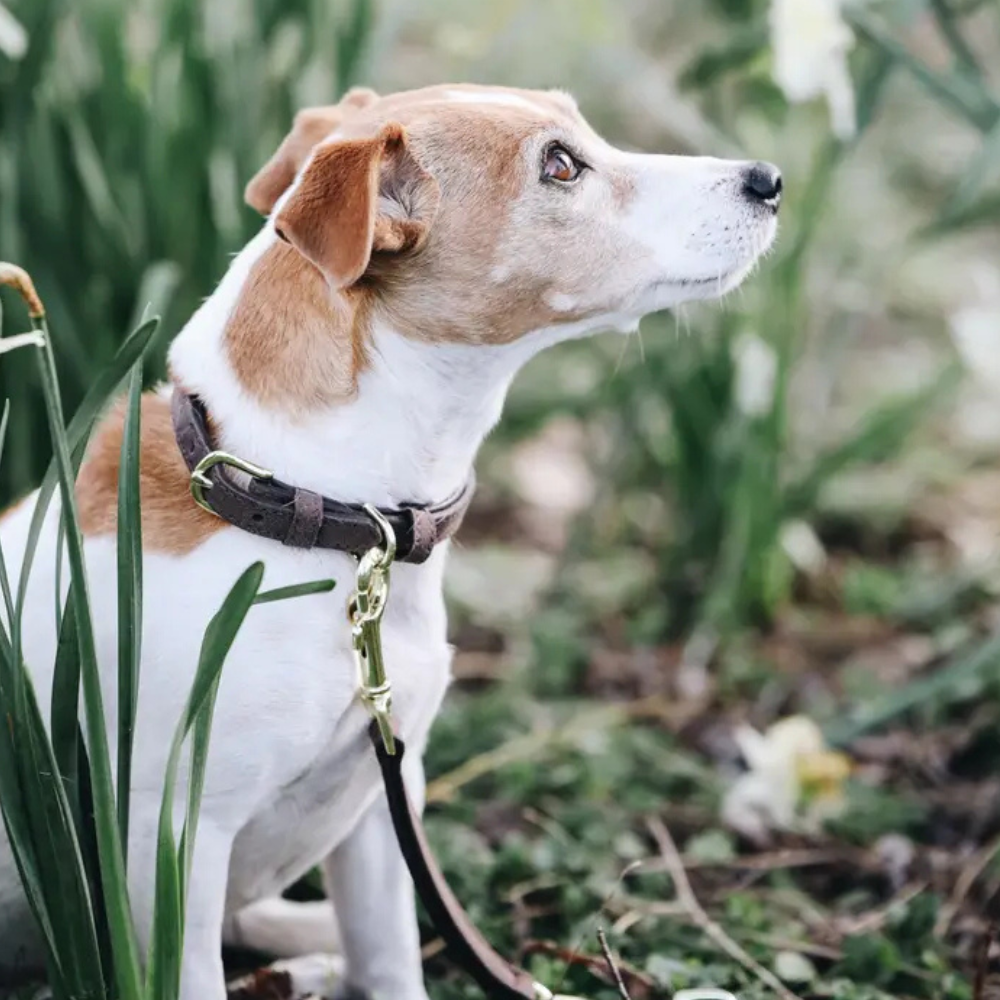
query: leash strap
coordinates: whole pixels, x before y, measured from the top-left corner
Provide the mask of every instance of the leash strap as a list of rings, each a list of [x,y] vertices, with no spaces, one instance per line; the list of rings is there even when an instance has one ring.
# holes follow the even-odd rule
[[[402,774],[402,762],[406,746],[398,736],[394,739],[395,754],[388,753],[377,723],[372,721],[369,732],[381,770],[397,840],[420,899],[437,932],[445,942],[450,958],[473,979],[491,1000],[551,1000],[552,994],[540,984],[535,983],[529,974],[507,962],[489,944],[474,925],[448,885],[427,840],[421,821],[409,800]]]
[[[384,530],[363,505],[346,504],[279,481],[267,470],[216,448],[203,401],[175,385],[171,405],[176,440],[182,456],[191,473],[191,495],[205,509],[242,530],[300,548],[319,548],[343,551],[359,557],[381,543]],[[397,542],[396,561],[423,563],[438,544],[457,532],[471,501],[476,486],[473,474],[457,494],[437,506],[407,505],[394,509],[379,509],[379,513],[392,528]],[[245,484],[227,470],[236,469],[248,477]]]

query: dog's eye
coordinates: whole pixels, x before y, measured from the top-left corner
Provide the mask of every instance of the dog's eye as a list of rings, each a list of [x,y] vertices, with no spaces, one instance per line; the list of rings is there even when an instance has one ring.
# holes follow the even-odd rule
[[[582,172],[582,166],[562,145],[554,144],[545,151],[542,166],[542,179],[567,183],[577,180]]]

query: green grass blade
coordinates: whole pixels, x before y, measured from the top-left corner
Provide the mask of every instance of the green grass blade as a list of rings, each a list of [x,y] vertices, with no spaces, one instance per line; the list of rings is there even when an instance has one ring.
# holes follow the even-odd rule
[[[58,955],[71,996],[98,996],[104,992],[105,983],[89,886],[72,810],[53,753],[30,679],[26,678],[23,688],[24,700],[15,729],[15,741],[19,746],[24,798],[31,824],[33,847],[39,872],[44,873],[46,906],[57,935]]]
[[[960,699],[989,671],[995,678],[1000,659],[1000,633],[996,633],[971,651],[960,655],[928,676],[923,677],[853,709],[844,717],[824,727],[827,738],[833,746],[848,746],[859,737],[925,705],[932,705],[939,709]]]
[[[61,622],[56,652],[51,701],[51,739],[57,767],[65,783],[75,786],[79,757],[79,707],[80,673],[79,639],[76,623],[75,598],[71,584]]]
[[[121,346],[112,361],[94,381],[65,431],[74,470],[78,468],[93,423],[103,410],[133,365],[149,349],[159,322],[158,318],[153,318],[135,331]],[[16,604],[19,611],[23,608],[30,574],[46,513],[59,481],[54,458],[42,481],[28,534],[20,572]]]
[[[196,673],[185,709],[175,732],[168,761],[159,822],[156,871],[156,900],[146,982],[147,1000],[175,1000],[179,986],[179,967],[172,957],[182,953],[184,900],[195,840],[206,763],[211,712],[225,660],[258,592],[263,575],[263,565],[255,562],[241,575],[206,629]],[[174,836],[174,787],[184,741],[194,727],[186,818],[179,851]]]
[[[961,218],[977,200],[990,180],[1000,175],[1000,121],[984,136],[981,146],[969,160],[968,164],[955,189],[954,193],[942,213],[937,223],[939,227],[946,228],[956,219]]]
[[[143,590],[140,497],[140,410],[142,390],[142,358],[132,368],[120,457],[117,522],[118,650],[118,733],[117,764],[118,820],[123,853],[127,864],[132,753],[140,668]]]
[[[953,11],[947,0],[930,0],[930,5],[942,34],[951,49],[954,56],[961,69],[979,82],[982,78],[982,71],[976,56],[962,34],[958,23],[960,15]]]
[[[254,600],[254,605],[260,605],[297,597],[330,592],[336,587],[336,581],[331,580],[320,580],[278,588],[260,593]]]
[[[3,557],[2,548],[0,548],[0,588],[7,617],[6,622],[7,628],[10,628],[15,616],[15,608],[12,591],[6,565]],[[6,442],[10,408],[10,401],[5,399],[0,420],[0,465],[1,463]]]
[[[1000,118],[1000,108],[987,91],[964,75],[952,73],[938,73],[912,53],[905,45],[900,42],[867,10],[858,5],[845,8],[845,16],[856,32],[870,44],[881,50],[906,69],[933,95],[962,116],[982,132],[988,132]]]
[[[139,1000],[142,992],[137,943],[132,923],[110,760],[85,561],[75,493],[75,469],[70,455],[71,445],[64,423],[51,342],[44,319],[35,319],[32,325],[45,335],[44,346],[38,350],[39,371],[50,429],[66,531],[66,546],[73,587],[81,666],[82,685],[94,801],[94,816],[100,860],[102,889],[112,944],[117,990],[120,1000]]]
[[[922,421],[926,420],[932,410],[956,388],[963,375],[960,365],[950,365],[927,387],[887,403],[868,414],[857,433],[821,455],[807,472],[788,488],[785,501],[785,517],[797,516],[813,506],[821,489],[838,473],[851,465],[883,459],[898,449],[912,430]]]
[[[0,700],[6,725],[0,728],[0,796],[6,829],[26,892],[46,946],[49,973],[57,996],[86,996],[102,994],[104,979],[97,942],[97,931],[88,878],[77,835],[79,811],[75,806],[74,789],[59,767],[22,660],[15,661],[13,648],[5,630],[0,631]],[[0,582],[9,602],[10,590],[4,556],[0,545]],[[14,675],[21,675],[19,685],[12,684]]]

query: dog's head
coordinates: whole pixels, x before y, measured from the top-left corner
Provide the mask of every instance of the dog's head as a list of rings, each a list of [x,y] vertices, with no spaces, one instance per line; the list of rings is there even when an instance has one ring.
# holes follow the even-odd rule
[[[443,86],[383,97],[368,90],[353,90],[337,105],[300,112],[290,135],[246,189],[247,202],[272,219],[275,231],[323,274],[333,289],[367,289],[393,326],[406,335],[440,341],[505,344],[539,329],[629,325],[644,314],[691,299],[714,297],[738,285],[774,239],[781,188],[780,173],[770,164],[620,151],[592,131],[571,98],[562,93],[465,86]]]

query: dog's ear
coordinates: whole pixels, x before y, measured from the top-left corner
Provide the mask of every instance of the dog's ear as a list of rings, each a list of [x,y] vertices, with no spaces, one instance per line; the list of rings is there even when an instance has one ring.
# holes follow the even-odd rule
[[[296,114],[292,129],[271,158],[250,181],[244,192],[245,201],[262,215],[269,215],[277,201],[292,184],[296,175],[316,145],[342,124],[347,115],[368,108],[379,99],[378,93],[368,88],[356,87],[349,90],[338,104],[304,109]]]
[[[404,129],[399,124],[388,124],[371,138],[336,141],[319,148],[275,221],[276,233],[320,269],[334,286],[342,288],[352,285],[366,272],[373,253],[396,253],[420,247],[425,239],[438,206],[439,192],[436,182],[419,165],[410,151]]]

